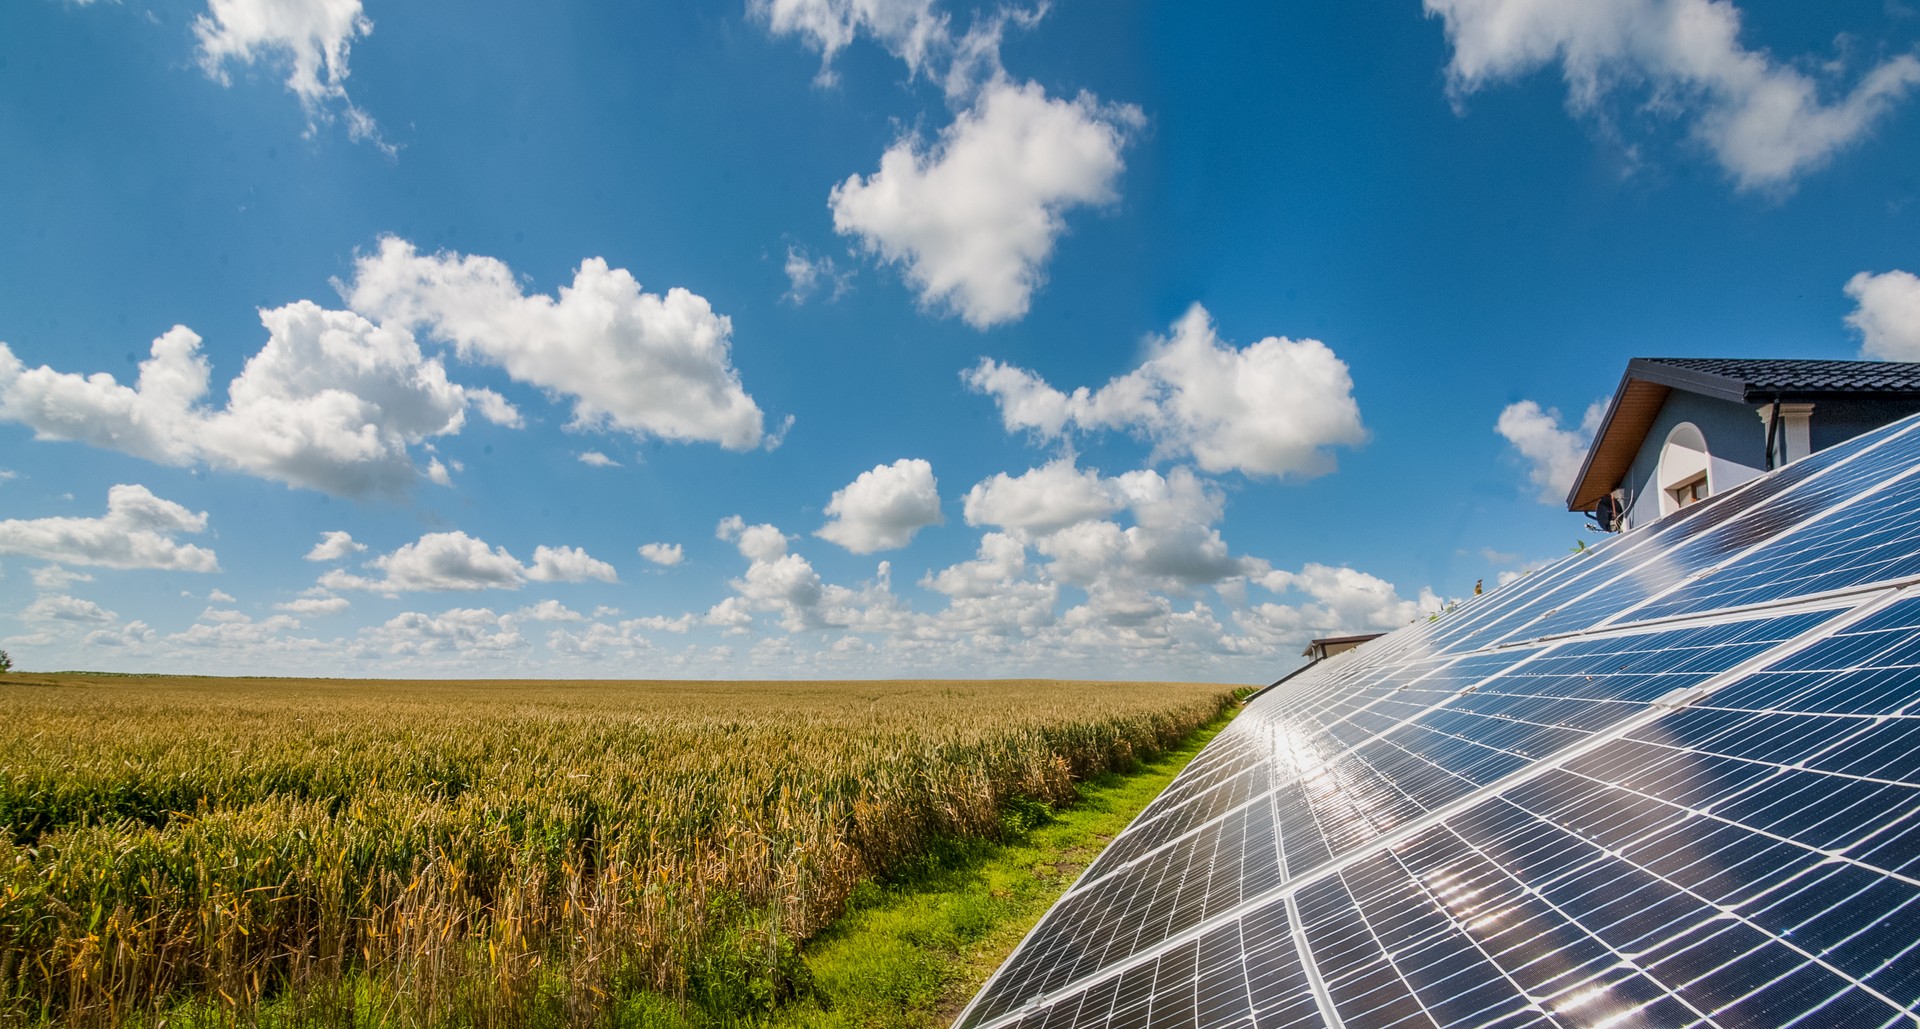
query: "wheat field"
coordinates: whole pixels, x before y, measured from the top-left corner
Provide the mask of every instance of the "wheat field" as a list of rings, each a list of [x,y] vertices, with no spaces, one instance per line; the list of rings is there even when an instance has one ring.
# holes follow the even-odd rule
[[[1077,778],[1126,767],[1187,735],[1231,704],[1231,686],[1198,684],[1025,681],[683,682],[384,681],[14,675],[0,680],[0,816],[12,838],[12,860],[0,875],[0,1016],[15,1024],[606,1025],[636,995],[734,1012],[762,1009],[801,985],[796,948],[841,911],[855,884],[911,860],[943,837],[994,835],[1009,804],[1069,800]]]

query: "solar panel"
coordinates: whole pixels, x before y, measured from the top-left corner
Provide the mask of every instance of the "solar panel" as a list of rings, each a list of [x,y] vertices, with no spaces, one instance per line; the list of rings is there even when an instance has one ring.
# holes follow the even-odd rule
[[[1283,1026],[1915,1026],[1920,1008],[1920,420],[1909,419],[1818,454],[1462,606],[1303,672],[1257,698],[1087,869],[959,1016],[957,1029],[1268,1029]]]

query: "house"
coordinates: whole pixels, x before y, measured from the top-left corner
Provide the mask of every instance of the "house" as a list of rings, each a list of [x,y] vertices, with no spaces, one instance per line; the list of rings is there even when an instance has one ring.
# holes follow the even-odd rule
[[[1689,358],[1638,358],[1631,360],[1568,495],[1568,509],[1592,516],[1604,531],[1620,531],[1647,524],[1682,507],[1752,480],[1772,469],[1920,410],[1920,363],[1858,361]]]

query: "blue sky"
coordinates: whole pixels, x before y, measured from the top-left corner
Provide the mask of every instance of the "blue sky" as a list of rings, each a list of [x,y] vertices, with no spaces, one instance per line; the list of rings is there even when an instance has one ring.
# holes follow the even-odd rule
[[[1086,676],[1265,681],[1292,666],[1310,636],[1390,628],[1566,552],[1584,532],[1556,501],[1584,446],[1584,417],[1634,355],[1920,358],[1920,13],[1899,0],[1407,0],[1391,4],[967,5],[929,0],[741,0],[713,5],[335,0],[22,0],[0,30],[0,508],[0,642],[22,667],[229,673],[646,677]]]

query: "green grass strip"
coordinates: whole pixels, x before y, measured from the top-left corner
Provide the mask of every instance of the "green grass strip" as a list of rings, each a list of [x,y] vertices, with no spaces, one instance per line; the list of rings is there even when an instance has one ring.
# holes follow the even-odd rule
[[[947,1025],[1100,850],[1155,798],[1228,721],[1223,717],[1132,774],[1103,776],[1080,784],[1078,802],[1056,811],[1037,804],[1009,813],[1001,841],[952,840],[888,883],[862,883],[844,916],[808,944],[802,956],[814,986],[810,994],[778,1007],[762,1025],[770,1029],[923,1029]]]

